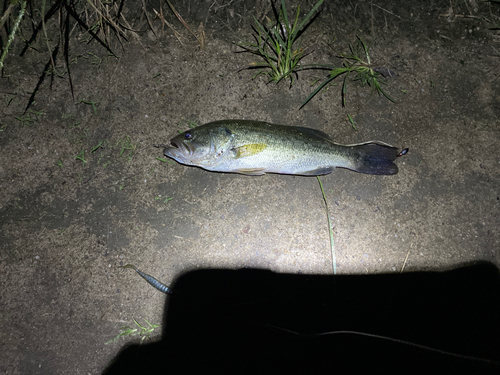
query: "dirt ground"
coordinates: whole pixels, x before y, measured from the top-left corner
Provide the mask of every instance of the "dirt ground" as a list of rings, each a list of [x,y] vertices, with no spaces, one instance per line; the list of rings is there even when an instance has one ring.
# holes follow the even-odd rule
[[[194,31],[202,22],[207,41],[203,50],[163,4],[165,17],[179,35],[155,17],[156,2],[145,6],[156,33],[152,32],[141,9],[124,7],[125,16],[136,32],[122,46],[114,39],[115,58],[77,26],[73,29],[70,47],[72,95],[67,74],[49,76],[36,88],[48,59],[45,40],[39,37],[22,57],[23,39],[29,39],[32,28],[25,26],[6,60],[0,84],[0,282],[2,289],[0,300],[0,373],[10,374],[100,374],[127,342],[139,342],[139,336],[125,336],[105,346],[127,326],[161,323],[165,296],[149,286],[132,270],[121,271],[118,266],[130,263],[168,284],[187,271],[204,268],[259,268],[281,273],[332,274],[332,260],[325,204],[316,178],[270,174],[258,177],[218,173],[158,160],[163,154],[154,144],[168,144],[171,137],[192,125],[223,119],[249,119],[314,128],[326,132],[339,143],[355,143],[374,139],[410,149],[407,156],[398,159],[399,173],[394,176],[371,176],[340,169],[322,178],[332,221],[338,274],[372,274],[451,269],[483,260],[500,266],[500,30],[500,4],[470,0],[400,1],[381,0],[374,2],[328,1],[299,41],[311,51],[303,63],[341,64],[337,53],[346,51],[359,34],[369,45],[373,63],[396,72],[384,88],[395,99],[394,103],[348,81],[346,107],[342,107],[340,78],[301,109],[300,105],[329,72],[316,70],[300,72],[291,89],[289,83],[268,84],[264,75],[251,80],[256,71],[241,69],[258,58],[243,52],[235,43],[251,41],[253,17],[273,16],[266,0],[218,1],[208,0],[174,5]],[[315,4],[310,0],[301,2],[301,16]],[[55,62],[61,74],[66,69],[62,55]],[[58,27],[56,18],[48,23],[49,31]],[[35,89],[35,101],[24,113]],[[348,114],[356,121],[356,131],[348,120]]]

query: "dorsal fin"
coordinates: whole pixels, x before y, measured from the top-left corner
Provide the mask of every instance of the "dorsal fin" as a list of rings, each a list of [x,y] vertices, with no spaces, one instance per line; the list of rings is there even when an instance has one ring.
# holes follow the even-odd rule
[[[327,134],[319,130],[309,128],[301,127],[297,127],[297,131],[298,130],[303,133],[321,139],[326,140],[331,142],[330,136]]]

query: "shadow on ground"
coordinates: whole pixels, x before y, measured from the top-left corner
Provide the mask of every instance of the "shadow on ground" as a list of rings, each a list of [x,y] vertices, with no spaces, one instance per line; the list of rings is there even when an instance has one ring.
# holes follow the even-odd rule
[[[353,373],[389,373],[394,371],[409,374],[419,374],[437,371],[452,373],[496,374],[500,369],[500,274],[495,266],[485,263],[442,273],[411,273],[398,275],[332,276],[279,274],[261,270],[201,270],[188,273],[180,277],[174,286],[175,292],[167,303],[163,336],[160,342],[144,345],[128,345],[103,374],[174,373],[248,373],[317,373],[321,370],[347,370]]]

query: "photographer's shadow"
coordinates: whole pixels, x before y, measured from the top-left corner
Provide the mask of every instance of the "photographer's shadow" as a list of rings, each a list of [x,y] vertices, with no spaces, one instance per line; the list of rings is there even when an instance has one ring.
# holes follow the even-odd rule
[[[400,372],[406,374],[436,372],[451,373],[500,374],[500,275],[497,267],[484,263],[442,273],[423,272],[402,274],[355,276],[330,276],[279,274],[268,271],[250,269],[238,270],[200,270],[181,275],[173,286],[174,294],[167,300],[161,341],[155,343],[125,346],[103,374],[180,373],[272,373],[315,373],[326,371],[386,373]]]

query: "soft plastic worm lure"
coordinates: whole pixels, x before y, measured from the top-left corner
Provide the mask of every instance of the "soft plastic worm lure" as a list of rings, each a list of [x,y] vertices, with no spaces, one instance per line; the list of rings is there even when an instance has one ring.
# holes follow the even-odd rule
[[[396,156],[399,157],[403,156],[407,154],[409,150],[409,148],[405,148]]]
[[[120,266],[121,269],[129,268],[133,269],[151,285],[158,290],[166,294],[171,294],[173,293],[172,289],[167,286],[159,281],[155,278],[149,275],[144,273],[131,264],[128,264],[124,266]]]

